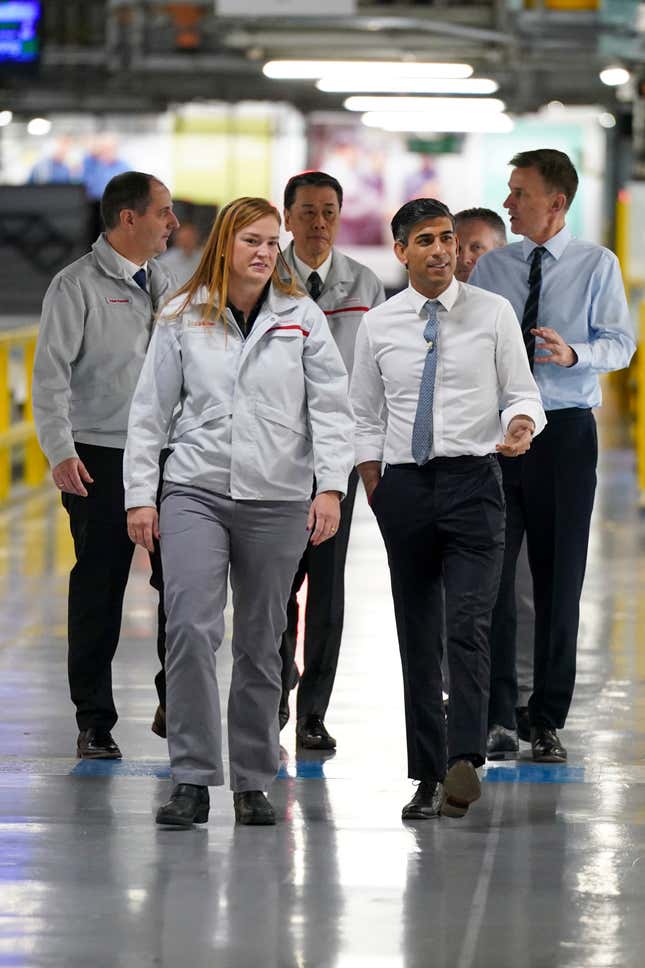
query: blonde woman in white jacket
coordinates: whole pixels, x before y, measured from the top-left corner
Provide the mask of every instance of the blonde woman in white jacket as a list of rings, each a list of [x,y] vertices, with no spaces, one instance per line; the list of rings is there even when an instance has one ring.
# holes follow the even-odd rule
[[[280,637],[286,625],[286,605],[297,564],[308,540],[317,545],[333,535],[339,524],[339,507],[353,463],[352,422],[345,370],[321,309],[298,289],[279,251],[280,213],[265,199],[240,198],[220,210],[196,272],[163,311],[150,345],[131,409],[124,466],[129,535],[147,549],[160,535],[167,619],[167,730],[174,790],[157,814],[157,823],[184,826],[207,821],[209,809],[208,786],[222,785],[221,726],[215,655],[224,635],[224,613],[229,575],[233,594],[233,670],[228,705],[229,766],[236,821],[247,824],[274,824],[276,815],[265,794],[279,767]],[[159,453],[168,438],[172,454],[166,462],[159,523],[155,506]],[[311,500],[314,472],[318,490]]]

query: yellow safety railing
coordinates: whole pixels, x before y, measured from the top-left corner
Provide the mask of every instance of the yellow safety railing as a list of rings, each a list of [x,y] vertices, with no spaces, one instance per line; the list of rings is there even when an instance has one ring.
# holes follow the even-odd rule
[[[5,501],[10,495],[12,488],[12,449],[19,445],[24,445],[24,460],[21,465],[22,476],[19,482],[33,488],[43,483],[47,470],[47,462],[38,445],[33,417],[31,390],[31,381],[38,330],[36,326],[0,332],[0,502]],[[22,350],[22,363],[26,393],[21,420],[12,420],[10,365],[11,353],[16,349]]]

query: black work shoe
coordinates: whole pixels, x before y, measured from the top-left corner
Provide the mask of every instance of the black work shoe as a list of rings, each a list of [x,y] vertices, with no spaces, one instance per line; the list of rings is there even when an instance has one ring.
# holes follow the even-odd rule
[[[336,748],[336,739],[329,734],[325,726],[321,717],[317,715],[310,715],[298,719],[296,729],[296,745],[301,748],[308,749],[313,749],[328,750]]]
[[[79,732],[77,743],[77,757],[84,759],[122,759],[122,753],[108,730],[91,727]]]
[[[435,781],[420,781],[412,800],[403,807],[401,816],[403,820],[422,820],[435,818],[440,815],[441,796],[440,785]]]
[[[563,763],[567,761],[567,750],[563,747],[555,730],[549,727],[543,726],[531,727],[531,742],[533,758],[534,762],[553,763]]]
[[[530,724],[528,706],[519,706],[515,710],[517,730],[519,739],[525,742],[530,742]]]
[[[481,792],[479,777],[473,764],[468,760],[461,759],[457,761],[449,768],[443,783],[442,800],[440,808],[440,815],[456,818],[461,818],[466,814],[471,803],[479,799]]]
[[[156,815],[156,824],[188,827],[195,823],[207,823],[210,805],[208,787],[200,785],[182,783],[175,786],[169,801],[159,808]]]
[[[283,689],[281,696],[279,708],[279,729],[282,730],[287,723],[290,717],[289,700],[289,690]]]
[[[166,719],[165,709],[160,704],[156,710],[151,727],[151,731],[161,738],[167,738]]]
[[[519,744],[517,732],[499,725],[493,725],[488,732],[486,752],[488,760],[508,760],[517,759],[519,755]]]
[[[276,821],[274,810],[270,802],[262,791],[244,791],[233,793],[235,817],[237,823],[245,825],[275,825]]]

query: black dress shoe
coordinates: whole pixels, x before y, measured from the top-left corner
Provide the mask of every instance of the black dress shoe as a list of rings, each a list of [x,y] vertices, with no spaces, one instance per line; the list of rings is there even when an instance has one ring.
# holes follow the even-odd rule
[[[531,742],[533,758],[534,762],[553,763],[563,763],[567,761],[567,750],[563,747],[555,730],[549,727],[541,726],[536,727],[531,727]]]
[[[183,783],[175,786],[169,801],[159,808],[156,815],[156,824],[188,827],[195,823],[207,823],[210,805],[208,787],[206,786]]]
[[[244,791],[234,793],[233,797],[236,822],[245,825],[275,825],[276,821],[274,810],[270,802],[262,791]]]
[[[330,750],[336,748],[336,739],[329,734],[325,726],[321,717],[317,715],[311,715],[298,719],[296,729],[296,745],[301,748],[310,749]]]
[[[466,814],[471,803],[478,800],[481,794],[480,782],[475,767],[469,760],[462,759],[457,761],[449,768],[443,783],[442,800],[440,808],[440,815],[456,818],[461,818]]]
[[[279,729],[282,730],[287,723],[290,717],[289,700],[289,690],[283,689],[281,696],[279,708]]]
[[[486,752],[487,759],[492,761],[517,759],[519,755],[519,744],[517,732],[499,725],[493,725],[488,732]]]
[[[122,759],[122,753],[108,730],[91,727],[79,732],[77,743],[77,757],[84,759]]]
[[[525,742],[531,742],[530,731],[530,724],[528,706],[522,706],[515,709],[517,730],[519,739]]]
[[[151,727],[151,731],[163,739],[167,738],[166,719],[165,709],[160,704],[156,710]]]
[[[402,808],[402,820],[422,820],[435,818],[440,815],[441,796],[440,785],[434,781],[420,781],[412,800]]]

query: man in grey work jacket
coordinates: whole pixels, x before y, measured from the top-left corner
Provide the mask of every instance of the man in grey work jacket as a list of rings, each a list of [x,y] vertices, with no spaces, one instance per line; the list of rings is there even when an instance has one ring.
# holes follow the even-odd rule
[[[167,187],[151,175],[129,171],[111,179],[101,200],[101,213],[107,231],[93,244],[92,251],[61,271],[51,282],[44,299],[33,377],[33,407],[38,436],[69,517],[77,560],[70,574],[68,613],[68,669],[71,695],[79,729],[77,756],[84,758],[121,758],[121,753],[110,733],[118,718],[112,694],[111,664],[119,638],[123,599],[134,548],[127,534],[122,467],[130,405],[152,332],[155,312],[172,292],[172,279],[153,258],[164,251],[169,237],[178,224]],[[153,561],[153,583],[161,592],[160,565]],[[163,706],[165,686],[162,672],[156,677],[160,700]],[[164,651],[163,634],[157,646]]]
[[[297,638],[298,608],[296,596],[306,576],[308,584],[305,618],[304,661],[297,697],[297,746],[310,749],[334,749],[337,743],[325,727],[324,720],[334,683],[342,633],[344,609],[344,571],[358,476],[353,469],[348,482],[347,493],[341,505],[341,517],[337,535],[318,547],[308,546],[298,568],[287,609],[288,624],[282,640],[283,692],[280,710],[280,726],[285,726],[289,716],[289,690],[299,681],[294,659]],[[340,182],[324,172],[310,171],[293,176],[286,185],[284,196],[285,228],[293,234],[293,241],[284,252],[286,261],[305,289],[323,311],[350,378],[352,370],[356,335],[363,313],[386,299],[382,283],[371,270],[335,249],[334,244],[339,225],[343,194]]]

